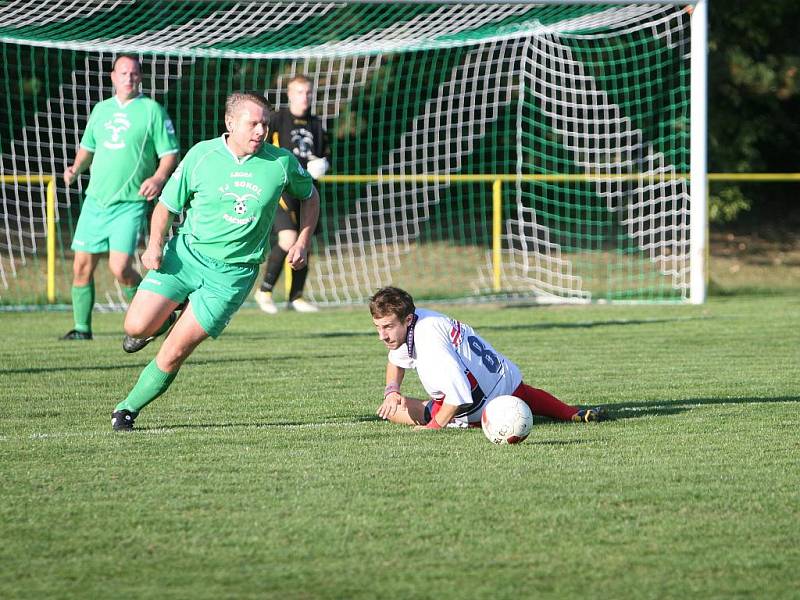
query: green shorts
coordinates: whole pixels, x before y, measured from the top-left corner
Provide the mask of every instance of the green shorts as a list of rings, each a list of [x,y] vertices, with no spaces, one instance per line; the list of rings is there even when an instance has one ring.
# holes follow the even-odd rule
[[[143,201],[119,202],[106,207],[100,207],[92,197],[87,196],[82,206],[71,247],[72,251],[79,251],[95,254],[113,251],[124,253],[133,256],[136,251],[139,235],[146,220],[149,203]]]
[[[247,298],[259,273],[259,264],[228,264],[206,256],[191,248],[186,235],[176,235],[168,243],[164,251],[161,267],[155,271],[149,271],[137,289],[151,291],[180,304],[188,298],[198,323],[213,338],[218,337]]]

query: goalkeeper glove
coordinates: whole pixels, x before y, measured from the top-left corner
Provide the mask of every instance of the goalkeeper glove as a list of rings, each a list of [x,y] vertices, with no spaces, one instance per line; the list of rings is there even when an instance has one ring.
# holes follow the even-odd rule
[[[308,161],[306,169],[313,179],[317,180],[326,173],[330,166],[329,161],[325,158],[319,158],[313,157]]]

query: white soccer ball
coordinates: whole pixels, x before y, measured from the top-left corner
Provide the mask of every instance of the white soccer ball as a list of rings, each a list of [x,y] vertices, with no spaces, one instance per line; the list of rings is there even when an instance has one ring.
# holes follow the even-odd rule
[[[513,444],[520,443],[528,437],[533,425],[533,415],[527,404],[519,398],[511,395],[502,395],[491,400],[484,409],[481,419],[482,429],[488,440],[495,444]]]

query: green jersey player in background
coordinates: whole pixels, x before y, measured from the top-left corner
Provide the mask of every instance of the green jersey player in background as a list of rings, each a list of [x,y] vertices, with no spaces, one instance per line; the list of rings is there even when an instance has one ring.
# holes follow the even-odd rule
[[[148,203],[157,197],[178,162],[178,146],[173,125],[166,112],[158,103],[140,94],[141,70],[139,60],[134,56],[120,55],[115,60],[111,73],[115,96],[97,104],[92,111],[73,164],[64,169],[63,180],[68,187],[82,172],[91,167],[90,183],[87,188],[71,247],[74,252],[72,295],[74,326],[62,339],[69,340],[92,340],[91,317],[95,296],[93,275],[101,255],[107,251],[109,269],[120,285],[127,299],[132,299],[142,278],[132,266],[140,232],[147,218]]]
[[[234,92],[226,100],[225,123],[228,132],[219,138],[198,143],[187,154],[167,184],[153,213],[149,241],[141,262],[150,270],[139,287],[125,317],[126,351],[138,351],[163,329],[178,308],[182,307],[181,313],[155,357],[144,369],[126,399],[119,403],[112,414],[113,430],[131,430],[140,410],[167,390],[184,361],[204,339],[219,336],[252,289],[268,247],[268,239],[278,201],[284,191],[302,200],[301,227],[297,240],[288,251],[287,258],[293,269],[305,267],[309,245],[319,216],[319,198],[311,177],[290,152],[264,143],[272,110],[264,97],[253,92]],[[186,214],[179,232],[164,245],[173,217],[185,210]]]

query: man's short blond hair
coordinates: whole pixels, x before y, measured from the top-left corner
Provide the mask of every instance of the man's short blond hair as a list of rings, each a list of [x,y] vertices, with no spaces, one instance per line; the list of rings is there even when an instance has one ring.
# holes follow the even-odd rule
[[[287,88],[295,83],[299,83],[306,84],[313,88],[313,83],[306,75],[302,74],[297,74],[290,79],[287,84]]]
[[[226,117],[234,115],[241,105],[245,102],[252,102],[260,106],[268,113],[272,112],[273,108],[269,101],[261,93],[254,91],[238,91],[230,93],[226,100],[225,107],[225,113]]]

